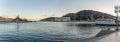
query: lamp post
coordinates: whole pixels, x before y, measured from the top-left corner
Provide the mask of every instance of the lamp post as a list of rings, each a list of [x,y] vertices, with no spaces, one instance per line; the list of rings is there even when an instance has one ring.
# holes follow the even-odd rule
[[[118,31],[118,27],[119,23],[118,19],[118,15],[120,12],[120,6],[116,5],[118,6],[115,6],[115,11],[114,11],[116,14],[116,28],[117,26],[116,31]]]

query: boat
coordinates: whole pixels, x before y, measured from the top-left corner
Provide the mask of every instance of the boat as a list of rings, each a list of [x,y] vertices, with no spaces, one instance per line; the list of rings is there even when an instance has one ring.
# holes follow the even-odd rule
[[[107,26],[116,26],[116,20],[114,19],[106,19],[102,20],[98,20],[96,21],[96,25]],[[120,23],[117,24],[120,26]]]
[[[88,21],[78,21],[74,22],[69,22],[76,25],[96,25],[96,22],[92,21],[94,22]]]

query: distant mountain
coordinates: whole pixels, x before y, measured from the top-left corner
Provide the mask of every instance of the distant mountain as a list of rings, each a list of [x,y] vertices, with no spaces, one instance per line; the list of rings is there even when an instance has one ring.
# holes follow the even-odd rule
[[[12,21],[13,19],[12,18],[8,18],[0,16],[0,21]]]
[[[61,17],[70,17],[72,22],[72,20],[77,20],[79,21],[80,20],[91,20],[104,19],[102,18],[107,19],[111,19],[115,18],[115,16],[105,13],[97,11],[91,10],[84,10],[80,11],[76,13],[69,13]],[[54,21],[56,17],[49,17],[47,18],[40,20],[42,21]]]
[[[18,17],[14,18],[8,18],[0,16],[0,22],[13,22],[20,21],[24,21],[28,22],[28,20],[26,19],[22,19]]]
[[[73,17],[77,14],[75,13],[69,13],[63,16],[61,17]]]
[[[56,17],[50,17],[46,18],[39,21],[54,21]]]
[[[61,17],[71,17],[71,20],[93,20],[102,19],[104,16],[104,19],[111,19],[115,18],[115,16],[105,13],[97,11],[91,10],[84,10],[80,11],[76,13],[70,13],[63,16]]]

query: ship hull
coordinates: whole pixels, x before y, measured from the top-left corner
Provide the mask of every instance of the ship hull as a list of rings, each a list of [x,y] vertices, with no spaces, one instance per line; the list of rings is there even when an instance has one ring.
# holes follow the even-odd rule
[[[96,25],[103,26],[117,26],[115,21],[96,21]],[[120,26],[119,22],[118,25]]]

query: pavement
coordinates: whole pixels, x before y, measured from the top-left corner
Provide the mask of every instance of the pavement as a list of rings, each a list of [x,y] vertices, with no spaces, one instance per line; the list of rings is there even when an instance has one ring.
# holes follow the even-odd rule
[[[120,42],[120,31],[107,31],[107,30],[103,32],[102,30],[100,33],[98,33],[98,35],[95,36],[95,37],[87,38],[87,39],[83,39],[83,40],[71,40],[71,41],[67,41],[67,42]],[[100,33],[102,33],[100,34]],[[105,33],[105,34],[104,33]],[[102,34],[102,35],[101,35]],[[103,35],[104,34],[104,35]]]

